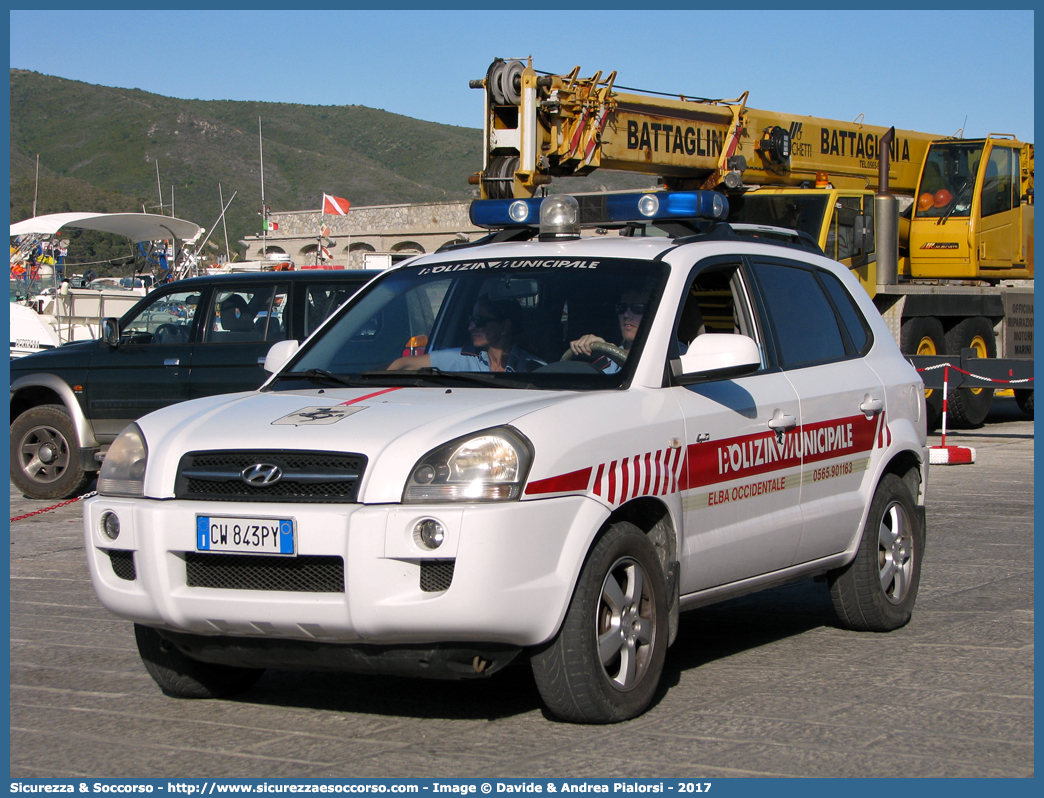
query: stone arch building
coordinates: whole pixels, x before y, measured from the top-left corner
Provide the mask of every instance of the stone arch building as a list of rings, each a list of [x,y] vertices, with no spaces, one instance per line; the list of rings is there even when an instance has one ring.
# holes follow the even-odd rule
[[[357,268],[386,265],[414,254],[433,252],[448,242],[474,240],[487,232],[473,225],[468,216],[470,201],[448,201],[444,202],[372,206],[353,206],[345,217],[323,214],[317,210],[307,211],[272,212],[269,219],[278,224],[278,229],[265,235],[246,237],[246,260],[260,260],[268,257],[288,255],[298,267],[315,266],[317,249],[322,246],[330,256],[325,262],[326,268]],[[329,228],[329,235],[323,235],[323,227]]]

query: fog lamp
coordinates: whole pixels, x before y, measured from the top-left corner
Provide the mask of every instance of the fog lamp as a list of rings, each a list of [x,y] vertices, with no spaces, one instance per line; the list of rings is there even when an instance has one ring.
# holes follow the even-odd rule
[[[103,513],[100,519],[101,530],[105,537],[114,541],[120,536],[120,522],[118,516],[112,512],[108,511]]]
[[[441,523],[434,519],[429,518],[418,521],[415,526],[413,532],[415,541],[420,545],[429,549],[437,549],[443,542],[445,538],[445,530]]]

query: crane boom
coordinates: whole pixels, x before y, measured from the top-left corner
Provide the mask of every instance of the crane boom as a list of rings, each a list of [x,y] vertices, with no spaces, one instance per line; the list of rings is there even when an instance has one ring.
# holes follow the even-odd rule
[[[848,122],[747,108],[747,93],[734,100],[715,100],[680,96],[675,98],[615,91],[615,71],[606,77],[579,78],[579,66],[567,75],[540,75],[530,66],[519,68],[520,62],[495,61],[487,78],[502,87],[506,80],[517,80],[519,88],[513,92],[489,87],[486,106],[486,154],[481,181],[484,197],[532,196],[550,177],[586,175],[599,168],[631,171],[664,177],[673,188],[738,187],[742,185],[798,185],[815,183],[817,173],[828,172],[832,183],[839,188],[877,189],[881,138],[889,128],[867,125],[860,119]],[[913,195],[928,146],[944,136],[897,129],[890,150],[889,182],[894,192]]]

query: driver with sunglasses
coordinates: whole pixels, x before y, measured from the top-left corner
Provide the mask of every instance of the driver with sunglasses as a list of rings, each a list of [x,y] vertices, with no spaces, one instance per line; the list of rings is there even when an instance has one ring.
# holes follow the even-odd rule
[[[472,339],[471,345],[455,349],[436,350],[426,355],[401,357],[391,363],[387,370],[414,370],[430,367],[449,372],[527,372],[547,364],[515,343],[521,319],[521,309],[515,300],[492,300],[486,295],[482,295],[476,303],[468,320],[468,330]]]
[[[631,348],[647,306],[648,293],[638,290],[624,292],[615,307],[620,327],[622,341],[619,346],[626,352]],[[590,345],[597,342],[605,343],[605,339],[593,334],[586,334],[570,343],[570,348],[574,356],[587,357],[595,357],[592,364],[606,374],[620,372],[621,366],[605,355],[594,353]]]

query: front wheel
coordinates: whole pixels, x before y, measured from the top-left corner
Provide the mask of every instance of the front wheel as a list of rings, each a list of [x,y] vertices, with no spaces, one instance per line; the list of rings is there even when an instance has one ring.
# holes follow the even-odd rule
[[[830,592],[836,614],[842,625],[853,630],[883,632],[898,628],[909,622],[916,599],[925,541],[925,532],[907,484],[894,474],[885,474],[874,495],[855,559],[849,565],[828,574]]]
[[[164,638],[153,628],[135,623],[134,628],[136,644],[144,666],[157,684],[169,695],[184,698],[217,698],[243,692],[255,684],[264,673],[264,669],[245,668],[204,662],[192,659],[184,654],[172,643]]]
[[[653,698],[662,673],[668,638],[668,611],[664,574],[653,544],[641,530],[626,521],[612,525],[592,549],[583,568],[563,624],[554,640],[530,657],[536,683],[548,710],[561,719],[580,723],[613,723],[641,715]]]
[[[74,425],[64,405],[42,405],[28,410],[17,417],[10,427],[10,476],[12,481],[24,495],[34,499],[64,499],[79,496],[96,474],[86,471],[81,467],[79,446]]]

